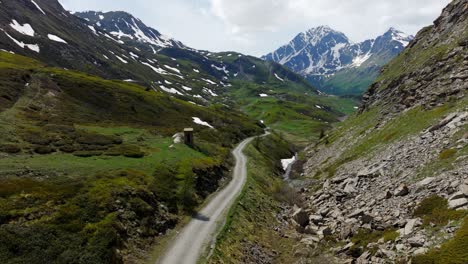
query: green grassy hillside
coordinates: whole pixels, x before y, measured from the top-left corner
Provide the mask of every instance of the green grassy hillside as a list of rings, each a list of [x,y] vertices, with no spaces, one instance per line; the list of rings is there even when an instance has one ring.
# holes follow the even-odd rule
[[[175,226],[180,216],[191,211],[210,193],[216,190],[220,178],[227,177],[230,159],[229,149],[243,138],[261,133],[262,129],[256,122],[242,114],[220,105],[205,107],[194,105],[136,85],[118,81],[111,81],[73,71],[48,67],[32,59],[2,52],[0,56],[0,182],[0,259],[2,263],[120,263],[130,256],[136,257],[154,242],[154,238]],[[182,144],[174,144],[172,136],[186,127],[195,127],[195,146],[190,148]],[[195,124],[192,117],[197,117],[213,126],[215,129]]]

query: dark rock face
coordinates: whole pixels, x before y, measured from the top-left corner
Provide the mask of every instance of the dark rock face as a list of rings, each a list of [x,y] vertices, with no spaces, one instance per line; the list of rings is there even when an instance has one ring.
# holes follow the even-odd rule
[[[364,97],[364,109],[368,109],[376,105],[385,104],[388,112],[398,112],[416,105],[422,105],[428,109],[452,100],[457,100],[465,96],[468,89],[468,49],[465,45],[468,41],[468,4],[464,1],[453,1],[443,12],[441,17],[436,20],[433,25],[422,30],[408,48],[394,61],[384,68],[380,81],[374,83]]]

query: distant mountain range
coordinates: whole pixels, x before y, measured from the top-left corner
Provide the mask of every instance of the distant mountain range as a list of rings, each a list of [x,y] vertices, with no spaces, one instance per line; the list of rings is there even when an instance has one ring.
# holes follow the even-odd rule
[[[370,84],[375,80],[381,68],[404,49],[414,37],[406,34],[392,27],[381,36],[358,43],[352,43],[344,33],[334,30],[327,26],[320,26],[298,34],[292,41],[273,52],[262,57],[266,60],[278,62],[304,77],[321,91],[332,94],[343,95],[359,95],[365,92]]]

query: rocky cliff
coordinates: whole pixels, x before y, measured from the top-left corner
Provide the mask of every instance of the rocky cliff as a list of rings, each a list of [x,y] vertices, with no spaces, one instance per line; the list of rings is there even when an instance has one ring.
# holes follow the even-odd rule
[[[466,253],[468,225],[467,213],[468,205],[468,118],[467,80],[468,76],[468,2],[463,0],[455,0],[450,3],[433,25],[420,31],[409,47],[386,67],[364,98],[364,102],[358,113],[351,117],[327,135],[317,144],[307,149],[307,161],[304,166],[304,176],[313,183],[301,190],[305,201],[302,208],[297,207],[291,213],[291,221],[296,228],[301,242],[296,254],[302,256],[305,263],[317,258],[339,263],[458,263],[468,263]]]

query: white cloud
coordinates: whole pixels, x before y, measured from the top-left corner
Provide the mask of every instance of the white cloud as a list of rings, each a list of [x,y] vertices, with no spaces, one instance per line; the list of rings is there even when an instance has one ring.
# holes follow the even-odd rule
[[[448,4],[451,0],[234,0],[140,0],[126,1],[104,0],[97,1],[93,0],[59,0],[67,7],[75,11],[80,10],[123,10],[131,13],[156,29],[179,40],[192,47],[214,51],[231,50],[256,55],[263,55],[277,48],[290,40],[300,32],[321,25],[328,25],[335,29],[343,32],[353,40],[358,41],[374,37],[382,33],[392,26],[411,34],[416,34],[419,29],[432,23],[439,15],[443,7]]]

